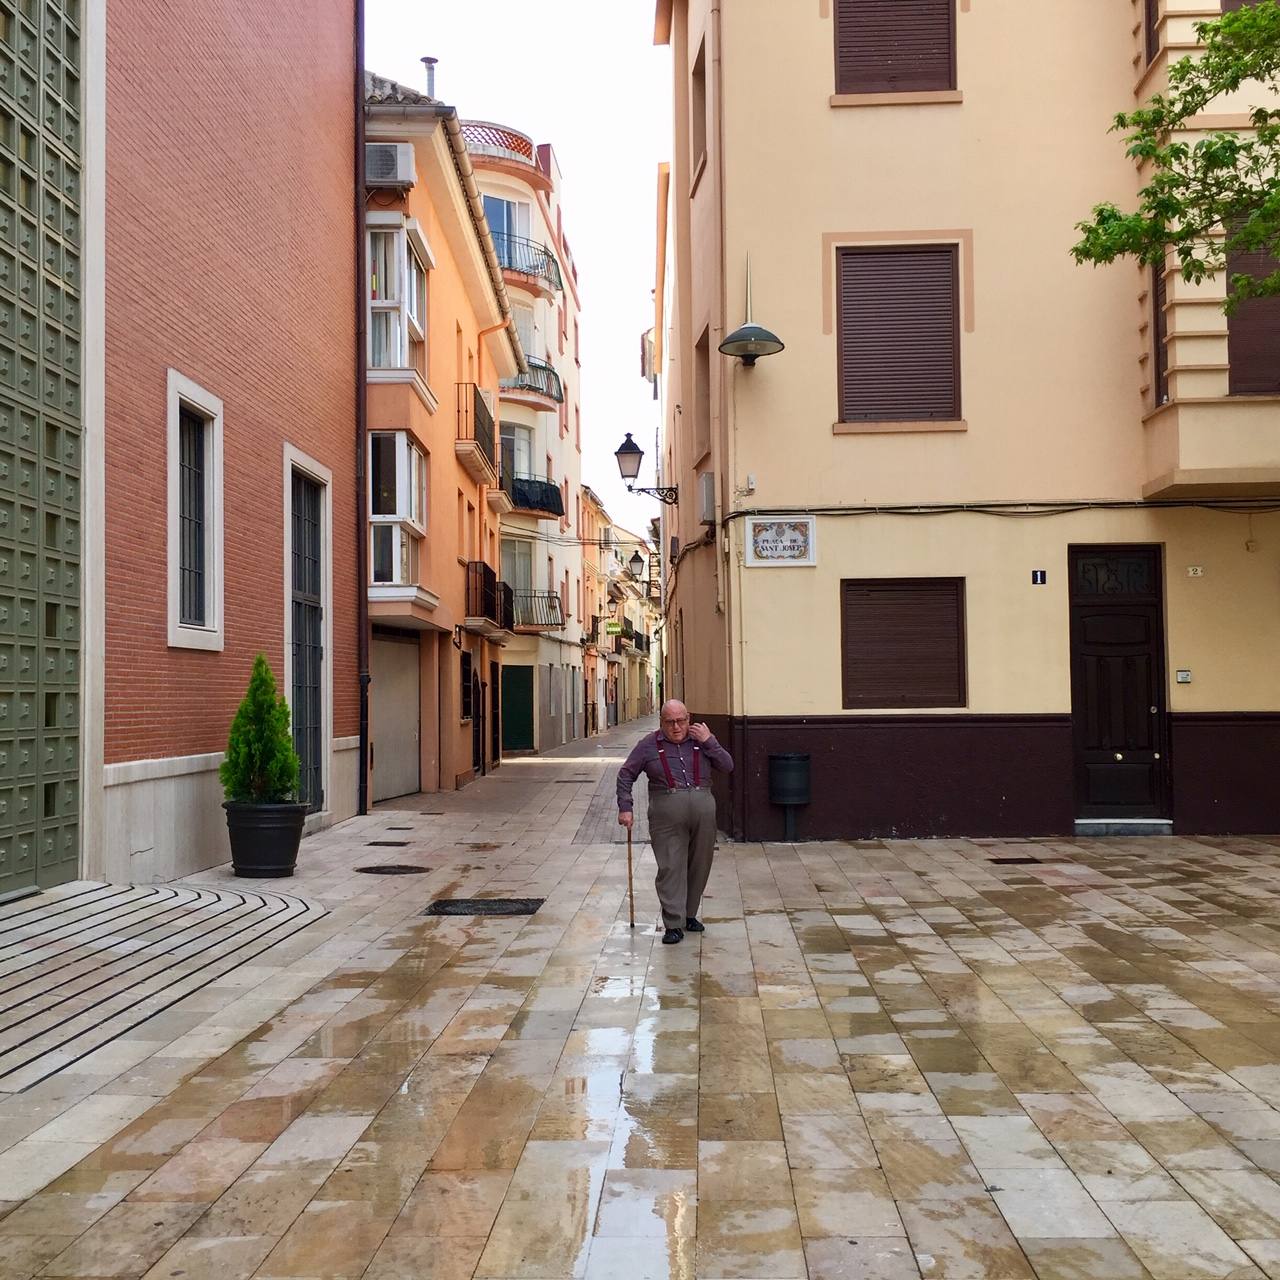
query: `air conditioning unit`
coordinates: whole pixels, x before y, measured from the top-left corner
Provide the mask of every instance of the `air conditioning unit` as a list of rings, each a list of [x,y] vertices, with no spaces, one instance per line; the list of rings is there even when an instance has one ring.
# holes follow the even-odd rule
[[[714,472],[705,472],[698,475],[697,480],[697,506],[699,522],[706,525],[712,525],[716,524],[715,481]]]
[[[365,145],[365,177],[367,187],[397,188],[406,189],[413,186],[416,180],[413,147],[411,143],[373,142]]]

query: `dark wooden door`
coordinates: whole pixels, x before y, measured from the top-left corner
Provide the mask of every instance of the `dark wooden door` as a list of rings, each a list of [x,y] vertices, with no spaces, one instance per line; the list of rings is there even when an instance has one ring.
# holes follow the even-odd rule
[[[480,679],[479,673],[473,668],[471,679],[472,734],[473,771],[482,775],[485,771],[485,688]]]
[[[1155,546],[1074,547],[1069,550],[1071,595],[1071,675],[1077,816],[1083,818],[1162,818],[1169,815],[1169,800],[1161,554]]]
[[[294,744],[300,760],[299,798],[312,811],[323,809],[322,768],[322,670],[323,658],[321,486],[303,474],[294,471],[292,479],[292,724]]]

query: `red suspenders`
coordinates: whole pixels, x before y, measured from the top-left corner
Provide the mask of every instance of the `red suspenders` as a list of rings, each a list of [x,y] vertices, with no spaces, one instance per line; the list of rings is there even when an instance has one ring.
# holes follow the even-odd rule
[[[655,736],[657,753],[665,775],[669,790],[673,791],[677,789],[675,780],[663,746],[663,734],[659,731]],[[700,758],[700,747],[695,743],[693,747],[693,756],[694,788],[700,787],[701,783]]]

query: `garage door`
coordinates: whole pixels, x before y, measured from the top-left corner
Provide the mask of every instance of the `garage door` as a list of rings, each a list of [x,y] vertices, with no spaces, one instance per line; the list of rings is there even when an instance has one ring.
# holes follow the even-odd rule
[[[379,801],[420,791],[419,710],[420,700],[419,687],[420,669],[418,641],[374,637],[371,654],[371,730],[373,799]]]

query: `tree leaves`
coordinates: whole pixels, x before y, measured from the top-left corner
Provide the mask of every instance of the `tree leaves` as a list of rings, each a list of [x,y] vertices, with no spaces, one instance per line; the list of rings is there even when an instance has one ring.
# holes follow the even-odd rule
[[[1098,265],[1129,256],[1146,265],[1163,266],[1171,253],[1184,280],[1196,283],[1225,270],[1231,251],[1262,252],[1280,258],[1280,110],[1257,106],[1250,111],[1250,131],[1203,131],[1197,120],[1214,102],[1246,85],[1265,100],[1280,91],[1280,4],[1275,0],[1259,1],[1194,28],[1204,50],[1170,64],[1167,93],[1153,95],[1143,107],[1116,115],[1112,130],[1126,132],[1126,151],[1149,175],[1136,209],[1128,213],[1109,203],[1095,206],[1090,220],[1076,224],[1082,237],[1071,251],[1077,262]],[[1225,308],[1230,314],[1245,298],[1280,294],[1280,270],[1260,279],[1236,273],[1229,277]]]

